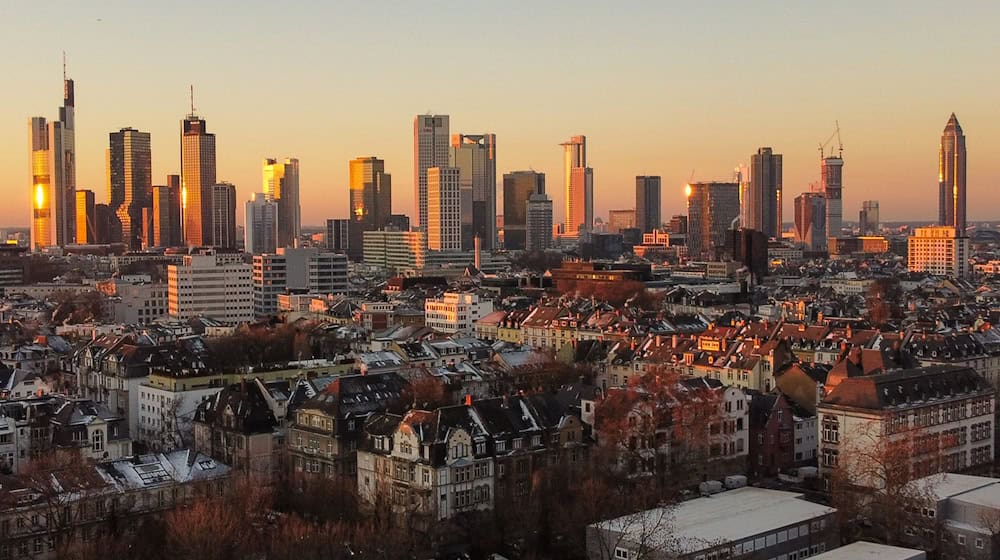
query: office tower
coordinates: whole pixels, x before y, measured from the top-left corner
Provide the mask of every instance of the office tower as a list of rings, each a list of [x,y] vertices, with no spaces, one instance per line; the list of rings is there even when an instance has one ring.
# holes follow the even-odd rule
[[[859,213],[859,231],[860,235],[874,235],[878,234],[880,230],[879,207],[879,202],[870,200],[862,202],[862,208]]]
[[[350,219],[327,219],[326,224],[325,243],[327,250],[338,252],[348,252],[349,246]]]
[[[525,248],[528,251],[544,251],[552,248],[553,218],[553,207],[552,202],[545,193],[533,193],[526,204],[526,218],[527,222]]]
[[[120,239],[130,251],[141,248],[142,232],[142,208],[150,205],[152,183],[150,134],[130,128],[125,128],[109,134],[108,169],[108,182],[109,202],[121,227]]]
[[[587,166],[586,137],[581,134],[560,145],[564,147],[564,182],[566,197],[566,210],[565,233],[572,235],[578,235],[580,231],[587,232],[592,229],[594,220],[593,207],[593,170]]]
[[[427,170],[427,217],[426,226],[428,249],[433,250],[461,250],[461,215],[459,169],[451,167],[432,167]]]
[[[620,233],[626,229],[636,228],[637,210],[609,210],[609,218],[607,224],[607,231],[610,233]]]
[[[95,204],[94,213],[95,229],[94,227],[95,243],[100,244],[107,244],[112,242],[112,237],[111,228],[113,220],[113,212],[108,204]]]
[[[842,170],[844,161],[839,155],[822,158],[821,179],[821,188],[826,200],[826,238],[839,237],[842,233]]]
[[[666,228],[670,234],[688,234],[688,220],[686,215],[680,214],[672,217]]]
[[[348,248],[349,257],[353,260],[361,260],[363,256],[363,232],[383,229],[391,213],[391,175],[386,173],[383,160],[372,156],[355,158],[349,162],[349,195],[350,221]]]
[[[688,218],[688,255],[694,259],[717,259],[727,243],[727,235],[739,218],[740,211],[739,200],[739,183],[706,182],[708,183],[693,183],[686,186]]]
[[[277,203],[264,193],[254,193],[250,201],[245,203],[245,239],[244,250],[250,254],[274,253],[277,248],[278,230],[278,220],[279,212]]]
[[[74,242],[76,205],[75,186],[76,173],[75,148],[75,105],[74,82],[66,77],[64,63],[64,93],[63,106],[59,108],[59,120],[47,123],[45,117],[33,117],[29,122],[29,137],[31,157],[32,195],[31,246],[35,250],[55,245],[62,246]]]
[[[289,248],[279,247],[275,253],[255,254],[253,258],[252,280],[254,312],[256,316],[272,315],[278,312],[278,295],[290,292],[323,294],[328,295],[347,292],[349,288],[348,277],[348,257],[342,253],[327,252],[319,248]]]
[[[388,219],[386,224],[385,229],[395,231],[410,231],[410,217],[404,214],[391,214]]]
[[[795,217],[795,238],[797,242],[803,244],[810,250],[823,250],[827,248],[826,223],[826,206],[827,200],[823,193],[817,192],[804,192],[794,199]]]
[[[181,196],[180,175],[167,175],[167,185],[153,186],[152,205],[152,245],[156,247],[176,247],[182,245]]]
[[[955,227],[959,236],[964,236],[966,228],[966,143],[963,131],[954,113],[952,113],[941,137],[939,153],[939,225],[947,225]]]
[[[746,217],[749,221],[742,224],[744,227],[760,231],[770,238],[780,238],[782,230],[782,154],[773,154],[772,147],[761,147],[751,158],[748,197],[742,203],[748,206]]]
[[[471,135],[456,134],[451,137],[450,166],[459,168],[462,211],[462,249],[467,250],[473,249],[473,240],[477,235],[480,239],[482,249],[491,250],[496,246],[496,151],[496,138],[494,134]]]
[[[284,162],[280,164],[276,159],[266,158],[263,164],[263,194],[276,203],[277,207],[277,247],[295,247],[301,232],[301,215],[299,181],[299,160],[294,158],[286,158]]]
[[[30,161],[32,180],[32,209],[30,238],[32,251],[52,246],[56,244],[54,208],[55,202],[52,179],[51,158],[52,154],[49,148],[48,128],[44,117],[32,117],[29,122]]]
[[[368,265],[386,268],[395,273],[410,270],[418,270],[425,267],[427,258],[427,247],[426,232],[418,231],[374,231],[364,232],[363,241],[363,248],[364,262]]]
[[[427,170],[432,167],[441,167],[449,165],[449,152],[450,128],[448,115],[417,115],[414,120],[414,180],[417,227],[426,230],[428,216],[427,199]]]
[[[252,266],[241,262],[233,262],[213,253],[185,255],[181,264],[171,264],[167,266],[168,288],[168,312],[172,319],[188,319],[194,317],[208,317],[232,324],[251,321],[253,316]]]
[[[211,237],[210,241],[212,246],[224,248],[233,248],[237,247],[236,230],[236,187],[230,183],[222,182],[211,187]]]
[[[216,182],[216,135],[207,132],[205,120],[195,115],[192,106],[192,112],[182,122],[181,150],[182,190],[181,194],[185,244],[191,246],[211,245],[213,235],[212,216],[212,189]]]
[[[643,233],[662,228],[661,209],[661,178],[657,176],[636,176],[636,187],[634,221],[634,227],[639,228]]]
[[[936,276],[963,277],[969,274],[970,239],[953,226],[937,226],[916,228],[913,235],[908,238],[908,268],[910,272],[927,272]]]
[[[545,174],[534,171],[514,171],[503,175],[503,212],[504,246],[509,250],[524,250],[526,245],[527,217],[526,213],[528,201],[533,194],[545,194]]]
[[[81,244],[96,244],[95,201],[94,191],[88,190],[76,190],[75,224],[76,228],[75,237],[76,243]]]

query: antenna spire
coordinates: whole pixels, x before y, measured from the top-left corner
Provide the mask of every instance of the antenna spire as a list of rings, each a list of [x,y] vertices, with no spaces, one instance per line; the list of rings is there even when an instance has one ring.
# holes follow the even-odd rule
[[[194,97],[193,90],[193,84],[191,84],[190,87],[190,97],[191,115],[195,115]]]
[[[63,76],[64,82],[66,81],[67,77],[67,71],[66,52],[62,51],[63,72]]]

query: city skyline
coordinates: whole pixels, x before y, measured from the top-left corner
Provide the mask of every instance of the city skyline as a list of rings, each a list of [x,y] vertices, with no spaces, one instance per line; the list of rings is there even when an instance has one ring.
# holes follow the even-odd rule
[[[841,121],[849,170],[844,193],[844,211],[851,217],[869,195],[881,199],[883,220],[936,220],[936,154],[942,120],[955,111],[972,137],[974,154],[995,154],[1000,125],[984,92],[995,91],[999,78],[973,69],[989,62],[997,51],[984,24],[998,8],[984,3],[959,19],[913,4],[897,27],[885,32],[885,21],[899,16],[894,9],[867,10],[868,23],[848,14],[828,23],[813,9],[799,6],[746,37],[779,55],[762,66],[760,79],[741,67],[745,57],[731,40],[693,53],[691,62],[668,61],[651,67],[648,55],[630,63],[630,53],[676,54],[686,35],[681,28],[711,17],[690,6],[676,18],[681,34],[669,44],[639,37],[622,43],[626,25],[602,6],[584,6],[579,15],[590,31],[607,15],[607,27],[585,51],[608,67],[599,77],[611,83],[643,76],[646,68],[656,68],[655,77],[640,90],[581,91],[585,67],[575,63],[556,68],[527,92],[505,87],[486,90],[489,77],[537,76],[570,47],[557,47],[567,32],[553,28],[558,9],[533,6],[535,31],[547,31],[551,37],[531,41],[536,61],[518,55],[523,49],[508,39],[489,48],[509,52],[472,71],[472,95],[450,78],[416,93],[398,87],[400,79],[416,75],[404,67],[428,51],[453,43],[449,38],[427,38],[409,54],[374,46],[371,55],[387,55],[387,66],[377,73],[394,73],[355,93],[318,75],[318,67],[298,59],[280,73],[300,80],[293,96],[270,87],[246,88],[256,77],[254,56],[204,54],[208,63],[198,70],[182,65],[165,33],[183,25],[180,18],[125,6],[95,22],[81,6],[56,15],[26,8],[22,23],[7,40],[15,41],[49,23],[62,32],[61,45],[31,49],[11,47],[28,64],[5,97],[4,130],[17,130],[30,115],[50,115],[59,103],[59,59],[66,48],[80,103],[76,128],[78,188],[93,190],[104,203],[100,136],[126,125],[153,133],[153,176],[180,172],[175,125],[187,110],[187,86],[194,82],[197,110],[219,136],[219,177],[239,185],[238,201],[247,201],[259,182],[259,159],[271,153],[295,153],[302,161],[303,224],[321,225],[327,217],[346,217],[347,176],[342,164],[359,153],[380,153],[388,171],[401,179],[392,211],[416,218],[408,170],[413,167],[409,121],[429,108],[452,117],[451,130],[491,130],[505,146],[496,173],[532,168],[558,178],[561,158],[556,143],[576,133],[587,134],[595,176],[595,217],[617,207],[614,194],[641,173],[663,176],[663,216],[683,211],[683,187],[695,169],[694,181],[723,179],[758,146],[769,145],[784,155],[784,216],[791,215],[791,199],[819,180],[815,150],[835,119]],[[14,204],[0,211],[0,224],[26,226],[29,203],[23,134],[7,133],[0,142],[0,166],[14,195]],[[976,156],[969,163],[970,220],[990,219],[989,209],[999,203],[1000,162]],[[845,49],[832,49],[837,58],[788,51],[790,41],[765,35],[797,15],[804,21],[790,30],[793,40],[808,28],[820,42],[848,33],[857,41]],[[150,17],[164,18],[164,28],[152,34],[148,46],[120,59],[107,56],[113,47],[100,38]],[[463,7],[440,22],[465,37],[474,23],[491,18],[508,22],[526,8],[522,5],[499,9],[494,15]],[[908,44],[907,34],[937,28],[963,33],[962,63],[954,63],[956,49]],[[353,36],[335,40],[321,36],[310,8],[292,7],[290,16],[302,17],[304,37],[330,51]],[[743,78],[740,100],[680,85],[715,85],[723,79]],[[253,134],[254,112],[281,110],[286,117],[266,135]],[[255,16],[253,6],[224,28],[226,38],[237,33],[238,24]],[[797,76],[789,87],[779,88],[765,82],[764,77]],[[557,222],[563,221],[564,194],[552,189]],[[397,23],[379,31],[380,37],[409,36]],[[313,132],[325,127],[352,131],[336,139]],[[736,6],[737,21],[765,17]],[[298,51],[284,46],[266,57],[286,58]],[[215,39],[197,39],[182,52],[214,44]],[[255,50],[280,44],[276,36],[265,36]],[[223,13],[208,13],[205,24],[223,24]],[[363,17],[365,9],[343,15],[346,23]],[[940,68],[933,83],[922,69]],[[355,63],[339,57],[337,62],[353,72]],[[484,32],[491,38],[502,39],[493,25]],[[126,72],[137,76],[126,83],[115,78]],[[468,55],[482,55],[482,48],[471,48]],[[538,47],[556,44],[551,54]],[[944,86],[957,80],[968,87]],[[566,88],[578,93],[564,100]],[[413,8],[398,6],[402,16]],[[782,118],[771,118],[777,106]],[[637,144],[631,137],[651,139]]]

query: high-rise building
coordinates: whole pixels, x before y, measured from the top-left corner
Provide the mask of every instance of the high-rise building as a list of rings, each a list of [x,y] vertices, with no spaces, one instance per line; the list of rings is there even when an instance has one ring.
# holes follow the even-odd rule
[[[830,156],[822,159],[821,176],[821,187],[826,200],[826,237],[840,237],[842,233],[842,173],[844,162],[841,156]]]
[[[76,228],[75,239],[77,244],[93,244],[97,242],[96,238],[95,209],[95,196],[93,190],[76,190],[76,213],[75,222]]]
[[[31,247],[35,250],[55,245],[62,246],[74,242],[76,206],[75,104],[74,81],[66,78],[64,65],[64,92],[63,105],[59,110],[59,120],[47,123],[45,117],[33,117],[29,123],[29,135],[31,155],[32,200]]]
[[[620,233],[625,229],[636,228],[637,210],[609,210],[609,218],[607,224],[607,231],[610,233]]]
[[[279,247],[275,253],[254,254],[252,276],[254,312],[257,316],[270,315],[278,312],[278,295],[292,291],[327,295],[347,292],[349,288],[348,279],[348,264],[347,255],[324,251],[319,248],[289,248]]]
[[[780,238],[782,230],[782,154],[774,154],[771,147],[761,147],[751,158],[748,196],[742,203],[749,206],[745,214],[750,223],[742,223],[743,227],[749,228],[763,233],[770,238]]]
[[[280,164],[276,159],[266,158],[263,164],[263,194],[276,203],[277,207],[277,247],[295,247],[301,231],[301,215],[299,181],[299,160],[294,158],[286,158],[284,162]]]
[[[878,201],[869,200],[862,203],[862,208],[859,213],[859,231],[860,235],[874,235],[879,233],[880,229],[879,206]]]
[[[109,205],[99,203],[95,205],[95,243],[104,244],[112,242],[112,236],[111,227],[114,215]]]
[[[514,171],[503,175],[503,187],[504,247],[510,250],[525,250],[527,222],[527,204],[531,196],[535,194],[545,194],[545,174],[534,171]]]
[[[210,242],[212,246],[223,248],[237,248],[236,227],[236,187],[230,183],[222,182],[211,187],[211,223],[212,229]]]
[[[686,215],[680,214],[673,216],[668,224],[666,229],[670,234],[681,235],[681,234],[686,235],[688,232],[688,219]]]
[[[462,249],[469,250],[473,248],[473,240],[477,235],[480,239],[482,249],[491,250],[496,246],[496,146],[496,138],[494,134],[471,135],[454,134],[451,141],[450,166],[459,168],[462,211]]]
[[[384,228],[391,213],[391,175],[386,173],[384,161],[375,156],[354,158],[349,164],[349,189],[350,219],[348,253],[352,260],[361,260],[363,256],[363,233]]]
[[[963,131],[954,113],[952,113],[947,123],[941,138],[939,153],[939,225],[947,225],[955,227],[959,235],[964,235],[966,227],[966,143]]]
[[[738,221],[740,213],[739,183],[705,182],[686,185],[685,191],[687,199],[688,221],[688,255],[695,259],[718,259],[718,253],[725,248],[728,238],[728,232],[733,229],[734,222]]]
[[[634,227],[638,228],[643,232],[649,232],[662,228],[661,209],[661,178],[657,176],[636,176],[636,191],[634,221]]]
[[[120,131],[109,133],[108,168],[108,181],[109,205],[113,210],[121,229],[120,240],[130,249],[135,250],[141,248],[142,234],[142,209],[151,205],[152,174],[151,163],[151,138],[149,133],[123,127]]]
[[[526,251],[544,251],[552,248],[553,216],[553,207],[551,199],[544,193],[535,193],[530,196],[526,206],[526,217],[527,221],[525,247]]]
[[[426,225],[428,248],[435,251],[454,250],[461,250],[461,210],[459,169],[451,167],[432,167],[427,170],[427,218]]]
[[[346,219],[326,219],[325,247],[330,251],[347,253],[349,248],[349,234],[350,220]]]
[[[391,214],[388,219],[386,224],[385,229],[393,231],[401,231],[403,232],[411,230],[409,216],[402,214]]]
[[[255,255],[263,253],[273,253],[277,250],[278,226],[278,204],[264,193],[254,193],[250,201],[245,203],[245,251]]]
[[[566,197],[566,211],[565,232],[570,235],[578,235],[580,231],[589,232],[593,227],[594,220],[593,205],[593,170],[587,166],[586,137],[581,134],[560,145],[564,148],[564,182]]]
[[[387,268],[395,273],[400,271],[423,269],[426,263],[427,249],[426,231],[380,231],[364,232],[363,241],[363,248],[364,262],[369,265]]]
[[[152,205],[152,227],[153,231],[152,244],[156,247],[174,247],[182,245],[181,198],[180,175],[167,175],[167,185],[153,186]]]
[[[926,272],[938,276],[961,277],[967,276],[969,272],[970,239],[960,234],[959,230],[952,226],[937,226],[916,228],[913,235],[908,238],[908,269],[912,272]]]
[[[427,199],[427,170],[432,167],[441,167],[449,165],[449,155],[450,127],[448,115],[417,115],[414,120],[414,181],[417,227],[426,230],[428,216]]]
[[[826,223],[826,206],[827,200],[823,193],[817,192],[804,192],[794,199],[795,215],[795,238],[797,242],[803,244],[810,250],[823,250],[827,248]]]
[[[172,264],[167,266],[168,288],[168,310],[172,319],[187,319],[201,316],[231,323],[247,322],[253,319],[253,301],[251,275],[252,269],[251,265],[222,258],[215,254],[184,255],[182,264]]]
[[[212,215],[212,188],[216,183],[216,135],[207,132],[205,121],[192,112],[182,121],[181,140],[182,193],[181,197],[184,228],[184,242],[190,246],[202,246],[211,244],[213,236]]]

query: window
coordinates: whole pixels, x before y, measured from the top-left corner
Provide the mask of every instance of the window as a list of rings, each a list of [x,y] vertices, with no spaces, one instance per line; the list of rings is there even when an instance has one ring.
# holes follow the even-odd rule
[[[983,549],[984,547],[984,542],[982,538],[976,538],[975,541],[975,547],[978,549]]]
[[[966,539],[965,535],[957,535],[957,541],[956,541],[958,545],[963,546],[966,544]]]
[[[629,550],[620,547],[616,547],[615,552],[615,558],[619,560],[628,560],[630,556]]]

